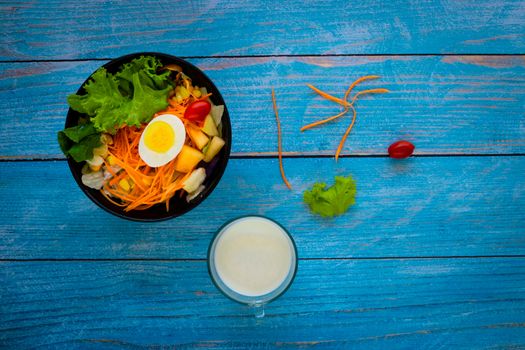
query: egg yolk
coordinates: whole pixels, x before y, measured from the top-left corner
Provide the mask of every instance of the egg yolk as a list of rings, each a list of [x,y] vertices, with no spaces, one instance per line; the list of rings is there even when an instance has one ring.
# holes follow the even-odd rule
[[[151,123],[145,132],[144,141],[146,147],[155,152],[160,153],[164,153],[168,151],[173,145],[175,140],[175,134],[171,126],[167,123],[163,121],[159,121],[157,122]]]

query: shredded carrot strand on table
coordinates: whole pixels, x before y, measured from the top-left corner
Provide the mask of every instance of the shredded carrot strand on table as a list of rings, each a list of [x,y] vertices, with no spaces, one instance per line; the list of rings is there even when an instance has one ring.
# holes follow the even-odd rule
[[[348,108],[344,108],[346,109],[342,112],[338,114],[312,123],[304,126],[300,129],[300,131],[304,131],[320,125],[331,121],[336,119],[344,115],[348,112]]]
[[[327,93],[317,88],[311,84],[308,84],[306,85],[321,96],[329,100],[337,103],[343,106],[347,106],[348,104],[347,102],[334,96]]]
[[[346,109],[340,113],[326,118],[303,126],[300,130],[301,132],[337,119],[343,116],[351,109],[353,113],[353,115],[351,123],[346,130],[339,144],[335,154],[335,159],[337,161],[348,136],[355,123],[357,114],[354,105],[359,96],[366,94],[381,93],[386,93],[390,90],[383,88],[379,88],[360,91],[352,98],[351,102],[348,102],[348,98],[355,87],[360,83],[367,80],[376,79],[381,78],[376,75],[368,75],[359,78],[353,82],[345,92],[343,99],[340,99],[321,90],[310,84],[307,84],[307,86],[323,97],[341,105]]]
[[[356,120],[356,111],[355,109],[352,105],[350,108],[352,111],[353,115],[351,123],[346,130],[339,144],[335,154],[335,160],[337,161],[344,145],[348,136],[354,125]]]
[[[384,93],[388,93],[389,91],[388,89],[382,88],[376,88],[378,89],[373,89],[360,91],[354,96],[352,100],[351,104],[352,106],[359,96],[366,94]]]
[[[355,86],[362,82],[367,80],[376,79],[380,78],[380,76],[374,75],[368,75],[359,78],[352,83],[346,91],[343,99],[345,103],[346,102],[347,102],[348,97]]]
[[[281,176],[286,186],[291,190],[292,188],[285,174],[282,159],[282,137],[279,117],[278,112],[275,95],[274,89],[272,87],[272,97],[273,107],[276,119],[278,136],[278,153],[279,165]]]

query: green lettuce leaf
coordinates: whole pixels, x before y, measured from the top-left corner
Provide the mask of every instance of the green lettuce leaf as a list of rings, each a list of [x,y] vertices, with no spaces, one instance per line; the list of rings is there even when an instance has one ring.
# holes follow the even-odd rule
[[[132,125],[139,126],[150,121],[154,114],[168,106],[167,98],[172,86],[168,76],[169,72],[157,73],[162,64],[159,60],[150,56],[142,56],[122,66],[121,71],[115,74],[108,73],[105,68],[99,68],[84,87],[86,94],[82,95],[73,94],[68,97],[68,102],[72,109],[89,115],[95,129],[100,132],[116,133],[119,128],[125,125]]]
[[[312,212],[325,217],[331,217],[343,214],[348,210],[351,205],[355,204],[356,184],[351,176],[346,177],[340,176],[335,176],[335,184],[328,188],[325,183],[315,183],[311,189],[305,191],[303,197],[304,201],[309,207]]]
[[[162,66],[161,62],[157,59],[151,56],[141,56],[141,57],[123,65],[122,69],[115,76],[119,81],[119,85],[122,91],[129,95],[133,94],[133,86],[137,86],[133,81],[134,74],[138,74],[141,83],[157,90],[163,90],[169,86],[169,78],[168,80],[169,72],[167,70],[162,73],[156,73]]]
[[[75,127],[68,128],[58,132],[58,142],[63,153],[67,156],[72,156],[75,161],[79,162],[93,158],[93,148],[99,147],[101,145],[100,134],[95,128],[93,124],[89,123],[75,126]]]
[[[99,133],[94,135],[90,135],[84,138],[78,143],[76,143],[69,149],[68,154],[71,155],[76,162],[79,162],[92,159],[93,157],[93,149],[102,145]]]
[[[77,143],[81,140],[87,136],[95,134],[98,134],[98,132],[93,125],[94,124],[89,123],[87,124],[83,124],[68,128],[63,130],[62,132],[71,140]]]

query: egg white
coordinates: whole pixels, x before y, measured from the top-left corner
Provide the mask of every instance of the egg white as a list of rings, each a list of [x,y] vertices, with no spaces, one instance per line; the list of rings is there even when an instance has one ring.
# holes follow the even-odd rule
[[[139,154],[142,160],[150,167],[159,167],[166,164],[175,158],[180,152],[184,144],[186,135],[185,128],[180,118],[172,114],[163,114],[151,120],[142,133],[139,143]],[[147,147],[144,140],[147,130],[151,125],[160,121],[165,122],[172,128],[175,137],[173,145],[165,152],[162,153],[156,152]]]

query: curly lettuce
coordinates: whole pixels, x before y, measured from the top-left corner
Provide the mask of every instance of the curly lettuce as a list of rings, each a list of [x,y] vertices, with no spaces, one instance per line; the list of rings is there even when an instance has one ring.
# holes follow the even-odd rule
[[[328,188],[325,183],[315,183],[311,189],[304,192],[303,199],[313,213],[317,214],[324,217],[332,217],[340,215],[344,213],[355,203],[356,187],[356,183],[351,176],[335,176],[335,184]]]
[[[58,143],[64,155],[73,157],[72,158],[77,162],[88,160],[93,158],[93,149],[101,146],[101,135],[95,128],[91,122],[86,124],[81,124],[74,127],[67,128],[59,132],[58,133]]]
[[[118,129],[125,125],[132,126],[139,126],[150,121],[154,114],[168,106],[168,95],[173,86],[168,78],[169,72],[157,73],[163,64],[157,58],[150,56],[142,56],[126,64],[115,74],[110,73],[104,68],[98,69],[84,87],[86,93],[82,95],[74,94],[68,96],[68,102],[71,108],[83,114],[87,114],[97,131],[115,134]]]

